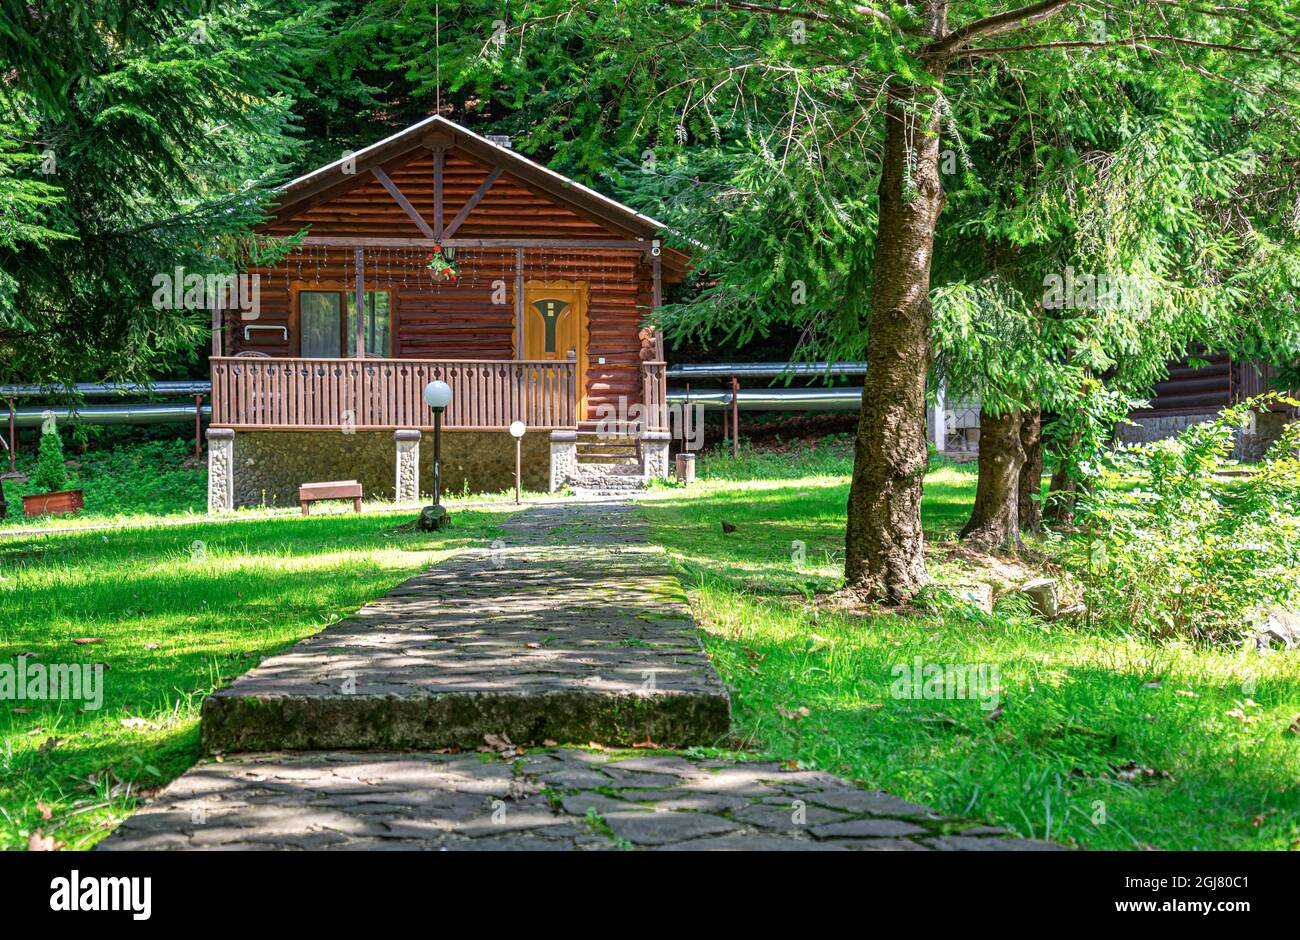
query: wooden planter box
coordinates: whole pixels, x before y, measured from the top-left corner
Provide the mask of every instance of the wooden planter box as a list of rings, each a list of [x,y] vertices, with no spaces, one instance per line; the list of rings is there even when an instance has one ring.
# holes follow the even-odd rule
[[[22,496],[23,509],[25,516],[31,517],[49,514],[59,515],[78,512],[84,508],[83,490],[67,490],[48,493]]]

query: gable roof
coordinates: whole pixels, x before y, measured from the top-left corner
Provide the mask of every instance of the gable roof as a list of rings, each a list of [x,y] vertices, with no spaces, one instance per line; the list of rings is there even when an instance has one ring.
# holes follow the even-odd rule
[[[440,115],[433,115],[368,146],[290,181],[279,188],[273,216],[278,220],[289,218],[316,201],[313,197],[330,197],[367,181],[370,170],[412,151],[437,144],[456,149],[489,166],[497,166],[530,188],[628,238],[651,240],[667,230],[664,224],[522,155],[511,148],[504,147]],[[662,253],[666,267],[679,277],[689,268],[690,257],[682,252],[664,246]]]

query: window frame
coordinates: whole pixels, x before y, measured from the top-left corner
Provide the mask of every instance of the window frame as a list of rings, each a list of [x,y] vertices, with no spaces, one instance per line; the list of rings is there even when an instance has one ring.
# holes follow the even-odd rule
[[[347,355],[349,336],[347,315],[349,302],[355,304],[355,286],[336,281],[323,281],[317,282],[299,282],[292,285],[291,328],[291,357],[302,358],[301,294],[306,293],[333,293],[343,295],[340,300],[340,359],[356,358]],[[389,322],[388,349],[383,356],[375,356],[368,353],[366,358],[395,358],[394,348],[397,340],[398,305],[398,291],[390,288],[367,288],[365,294],[388,294],[389,312]]]

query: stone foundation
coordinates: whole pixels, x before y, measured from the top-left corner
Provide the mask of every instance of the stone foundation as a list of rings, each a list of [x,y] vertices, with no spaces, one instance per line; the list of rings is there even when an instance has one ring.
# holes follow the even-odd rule
[[[1214,419],[1217,415],[1213,413],[1187,415],[1170,415],[1133,418],[1134,424],[1121,424],[1116,434],[1121,443],[1129,444],[1148,443],[1175,436],[1190,426]]]
[[[1190,415],[1171,415],[1134,418],[1134,425],[1121,425],[1118,430],[1118,439],[1125,444],[1147,443],[1173,437],[1193,425],[1213,420],[1219,416],[1216,412]],[[1288,419],[1286,414],[1281,412],[1269,412],[1256,416],[1252,426],[1238,433],[1233,453],[1233,458],[1246,462],[1253,462],[1261,459],[1271,444],[1278,439]]]
[[[413,502],[418,500],[419,490],[419,459],[421,434],[417,429],[398,430],[394,434],[396,453],[396,490],[395,499],[399,502]]]
[[[1289,417],[1285,413],[1275,412],[1256,415],[1253,430],[1239,436],[1234,453],[1237,458],[1246,462],[1254,462],[1262,459],[1268,449],[1281,435]]]
[[[549,443],[549,492],[554,493],[576,480],[578,476],[577,447],[576,443],[577,437],[576,430],[557,430],[551,432]]]
[[[669,450],[671,441],[671,433],[664,431],[646,431],[643,435],[642,445],[644,478],[647,482],[652,479],[667,479],[670,474]]]
[[[418,461],[418,499],[432,498],[433,432],[422,432],[418,439],[396,439],[393,431],[235,431],[230,485],[234,507],[297,505],[297,490],[302,483],[355,479],[362,484],[366,498],[396,499],[399,447],[405,456],[403,501],[410,497],[410,472]],[[443,430],[441,445],[441,474],[443,495],[498,492],[514,488],[514,440],[505,429],[498,432]],[[549,435],[540,431],[526,434],[522,441],[522,483],[525,490],[543,491],[549,484]],[[213,493],[212,468],[222,467],[222,448],[231,444],[222,438],[220,445],[210,437],[210,507]]]

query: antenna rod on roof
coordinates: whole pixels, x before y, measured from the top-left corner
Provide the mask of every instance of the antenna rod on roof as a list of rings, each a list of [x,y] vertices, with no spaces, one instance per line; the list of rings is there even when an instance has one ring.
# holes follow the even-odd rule
[[[436,113],[441,115],[441,91],[440,68],[440,3],[435,2],[435,64],[436,104]]]

